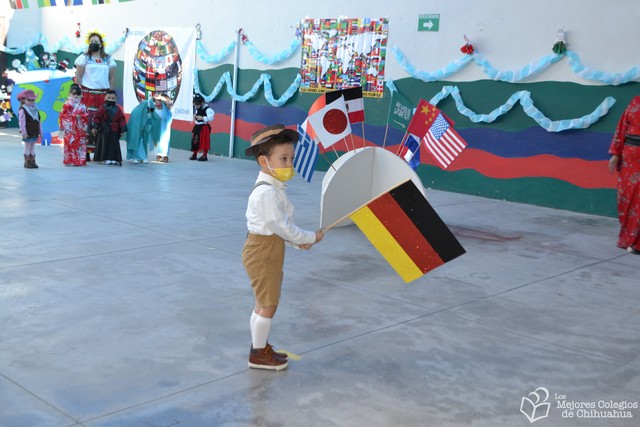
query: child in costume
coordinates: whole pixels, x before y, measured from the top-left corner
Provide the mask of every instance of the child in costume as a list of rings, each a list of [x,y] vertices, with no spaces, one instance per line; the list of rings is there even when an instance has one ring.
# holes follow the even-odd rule
[[[63,106],[59,118],[60,129],[63,134],[62,139],[64,143],[63,158],[63,163],[68,166],[86,166],[87,158],[87,146],[88,114],[86,106],[81,102],[82,92],[79,85],[73,84],[70,89],[67,102]]]
[[[172,115],[167,104],[162,100],[157,100],[152,97],[147,100],[142,102],[133,109],[129,118],[127,136],[127,153],[126,158],[133,163],[148,163],[148,151],[150,147],[166,144],[167,155],[168,151]],[[163,156],[159,154],[161,162]],[[168,162],[168,156],[164,162]]]
[[[38,168],[35,159],[35,145],[40,139],[42,135],[40,112],[35,104],[36,96],[33,90],[26,90],[17,95],[17,99],[21,102],[18,114],[19,127],[24,145],[24,168]]]
[[[322,231],[309,231],[297,227],[294,222],[294,209],[285,192],[286,187],[285,182],[294,176],[293,160],[294,156],[294,145],[298,139],[298,133],[281,125],[273,125],[254,133],[250,139],[251,145],[246,151],[246,155],[255,157],[261,169],[253,189],[249,197],[246,213],[248,232],[242,253],[242,261],[252,286],[255,298],[255,304],[250,321],[252,341],[249,357],[249,367],[253,368],[279,371],[286,368],[288,364],[286,353],[276,353],[268,342],[272,319],[279,303],[283,272],[285,243],[304,249],[309,249],[313,244],[321,241],[323,237]]]
[[[104,164],[110,165],[114,164],[122,165],[122,155],[120,145],[120,138],[122,133],[127,131],[126,118],[121,108],[117,104],[117,93],[113,90],[109,89],[106,93],[105,98],[105,103],[98,109],[93,118],[92,132],[96,137],[96,149],[94,155],[94,161],[100,161]]]
[[[194,116],[194,125],[192,131],[191,150],[193,153],[189,160],[208,161],[207,155],[210,148],[210,143],[211,127],[209,123],[213,121],[214,117],[214,110],[207,105],[201,94],[195,94],[193,100],[193,104],[195,109]],[[202,152],[201,157],[197,157],[198,152]]]

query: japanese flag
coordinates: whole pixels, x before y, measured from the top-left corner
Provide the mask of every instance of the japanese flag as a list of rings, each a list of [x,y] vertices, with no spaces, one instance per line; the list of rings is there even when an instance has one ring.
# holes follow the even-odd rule
[[[343,96],[330,103],[308,117],[308,121],[316,135],[316,138],[324,148],[327,148],[344,138],[351,133],[351,128],[344,98]]]

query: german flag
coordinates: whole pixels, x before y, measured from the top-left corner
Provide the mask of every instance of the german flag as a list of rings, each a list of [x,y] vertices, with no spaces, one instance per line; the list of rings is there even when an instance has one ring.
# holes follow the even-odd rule
[[[413,182],[409,180],[376,198],[354,212],[349,216],[386,260],[407,284],[420,277],[429,271],[465,253],[464,249]]]

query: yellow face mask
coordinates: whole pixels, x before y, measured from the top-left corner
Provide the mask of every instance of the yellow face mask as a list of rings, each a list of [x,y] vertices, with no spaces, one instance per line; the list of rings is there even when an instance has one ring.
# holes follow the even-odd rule
[[[294,177],[295,171],[293,167],[281,168],[272,168],[267,161],[267,166],[273,177],[284,183]]]

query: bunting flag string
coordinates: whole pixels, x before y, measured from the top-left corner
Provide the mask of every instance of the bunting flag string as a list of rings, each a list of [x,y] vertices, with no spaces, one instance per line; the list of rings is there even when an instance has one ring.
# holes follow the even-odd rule
[[[520,91],[515,93],[501,106],[495,109],[490,114],[477,114],[465,106],[461,97],[458,86],[444,86],[441,91],[428,102],[433,105],[437,105],[440,101],[448,96],[452,96],[459,112],[469,118],[472,122],[477,123],[481,122],[490,123],[494,121],[500,116],[509,112],[518,101],[523,108],[524,112],[546,130],[550,132],[559,132],[572,129],[586,129],[606,114],[616,101],[613,97],[607,97],[601,103],[593,112],[584,116],[577,118],[553,121],[546,117],[540,110],[536,108],[532,99],[529,91]]]

